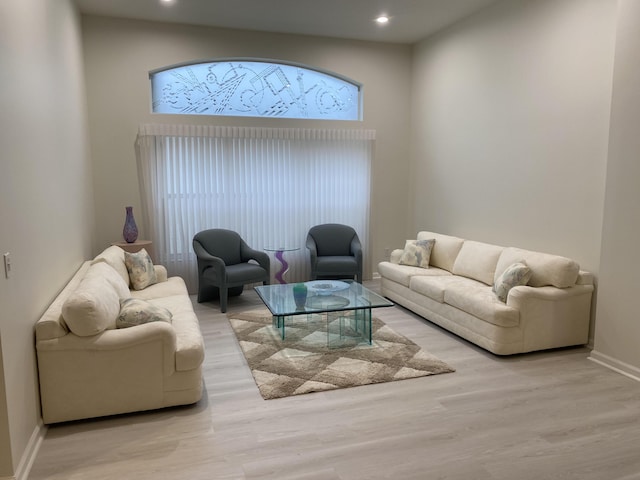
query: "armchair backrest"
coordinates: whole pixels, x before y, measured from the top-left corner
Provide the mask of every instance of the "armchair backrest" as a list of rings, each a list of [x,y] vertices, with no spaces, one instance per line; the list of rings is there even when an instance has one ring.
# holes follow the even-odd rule
[[[312,227],[309,231],[308,235],[312,237],[316,244],[317,252],[318,256],[346,256],[351,255],[350,247],[352,239],[356,236],[355,230],[350,226],[339,224],[323,224]]]
[[[210,229],[199,232],[195,235],[193,241],[199,243],[211,255],[222,258],[226,265],[233,265],[242,263],[241,248],[243,241],[238,233],[230,230],[222,229]]]

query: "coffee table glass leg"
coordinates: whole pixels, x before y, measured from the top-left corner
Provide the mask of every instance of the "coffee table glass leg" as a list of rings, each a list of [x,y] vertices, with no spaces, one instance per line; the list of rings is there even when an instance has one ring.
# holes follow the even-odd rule
[[[278,315],[274,315],[273,317],[272,315],[272,324],[273,328],[280,330],[282,340],[286,339],[285,338],[285,316]]]
[[[371,346],[372,342],[372,324],[371,309],[365,309],[364,314],[365,312],[364,326],[363,324],[364,330],[364,337],[368,342]]]
[[[370,344],[372,344],[372,331],[371,309],[367,308],[354,311],[355,323],[355,328],[356,332],[360,334],[361,338],[366,341]]]

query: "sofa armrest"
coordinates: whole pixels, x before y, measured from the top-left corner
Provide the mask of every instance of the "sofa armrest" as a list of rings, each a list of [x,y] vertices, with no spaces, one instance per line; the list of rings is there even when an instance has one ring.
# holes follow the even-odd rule
[[[593,290],[593,285],[580,285],[575,287],[563,288],[559,288],[551,286],[540,287],[522,286],[513,287],[509,292],[506,304],[509,306],[517,306],[514,304],[520,303],[529,299],[534,299],[552,301],[559,301],[573,297],[588,294],[590,295]]]
[[[157,282],[159,283],[167,281],[168,277],[168,273],[166,267],[162,265],[154,265],[154,269],[156,274]]]
[[[591,273],[586,271],[580,270],[577,278],[576,283],[578,285],[594,285],[594,275]]]
[[[38,341],[36,345],[38,352],[86,352],[88,358],[105,352],[129,351],[133,352],[143,344],[157,343],[162,348],[162,366],[164,375],[172,375],[175,371],[175,356],[177,345],[176,333],[171,324],[164,322],[151,322],[149,323],[121,329],[111,329],[90,337],[80,337],[72,333],[56,339]]]
[[[523,351],[529,351],[574,345],[582,345],[588,342],[592,293],[594,289],[593,285],[578,285],[567,288],[518,286],[510,289],[507,299],[507,305],[517,309],[520,314],[520,327],[523,332]]]
[[[389,261],[395,264],[399,264],[402,255],[404,251],[404,249],[395,249],[391,252]]]
[[[45,424],[158,408],[166,406],[165,384],[175,375],[175,358],[176,338],[172,325],[162,322],[154,322],[125,329],[108,330],[92,337],[78,337],[72,333],[60,338],[36,342],[40,389],[43,420]]]

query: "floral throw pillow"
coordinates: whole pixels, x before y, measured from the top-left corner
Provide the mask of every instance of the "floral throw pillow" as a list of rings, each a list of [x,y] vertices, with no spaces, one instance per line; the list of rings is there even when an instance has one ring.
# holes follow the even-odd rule
[[[116,320],[116,328],[125,328],[156,321],[162,321],[170,323],[172,320],[172,314],[168,309],[153,304],[147,301],[130,297],[130,298],[120,300],[120,312]]]
[[[495,282],[492,290],[500,301],[506,302],[509,291],[515,286],[526,285],[530,279],[532,274],[531,269],[523,262],[518,262],[509,266]]]
[[[134,290],[142,290],[148,286],[156,283],[157,279],[154,267],[150,257],[143,247],[139,252],[135,253],[125,252],[125,264],[130,277],[131,285]]]
[[[404,250],[400,259],[399,264],[404,265],[415,266],[423,268],[429,268],[429,262],[432,250],[435,243],[435,239],[428,239],[424,240],[407,240],[405,246]]]

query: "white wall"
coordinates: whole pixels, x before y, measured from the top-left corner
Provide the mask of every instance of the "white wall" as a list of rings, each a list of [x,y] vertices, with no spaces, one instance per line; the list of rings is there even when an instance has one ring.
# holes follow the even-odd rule
[[[0,267],[0,347],[2,356],[0,414],[0,477],[19,477],[26,472],[30,455],[34,452],[41,426],[34,343],[34,324],[52,300],[90,253],[93,228],[93,203],[86,123],[86,113],[79,19],[69,0],[4,0],[0,5],[0,105],[1,124],[0,135],[2,173],[0,179],[0,252],[10,252],[13,262],[13,275],[9,280],[4,278],[4,269]]]
[[[616,0],[530,0],[499,2],[445,31],[416,45],[414,52],[412,140],[413,215],[412,230],[426,229],[492,243],[515,246],[568,256],[577,260],[584,269],[597,273],[599,268],[616,16]]]
[[[331,39],[167,24],[89,16],[83,18],[83,26],[92,154],[94,160],[96,212],[98,218],[96,251],[121,238],[125,205],[133,205],[134,212],[140,212],[140,201],[133,144],[140,123],[188,123],[226,125],[254,125],[284,127],[296,126],[327,128],[364,128],[377,130],[375,157],[372,170],[373,184],[370,265],[374,266],[384,257],[384,248],[403,245],[406,232],[408,195],[407,190],[409,147],[410,75],[411,49],[407,46]],[[177,63],[234,56],[271,58],[302,63],[339,73],[364,84],[364,121],[360,123],[169,115],[151,115],[148,71]]]
[[[640,232],[640,3],[636,0],[620,0],[620,6],[615,57],[610,142],[604,210],[605,217],[602,232],[602,252],[600,273],[595,342],[592,358],[640,379],[640,316],[637,299],[640,291],[640,278],[638,274],[640,255],[638,244]]]

